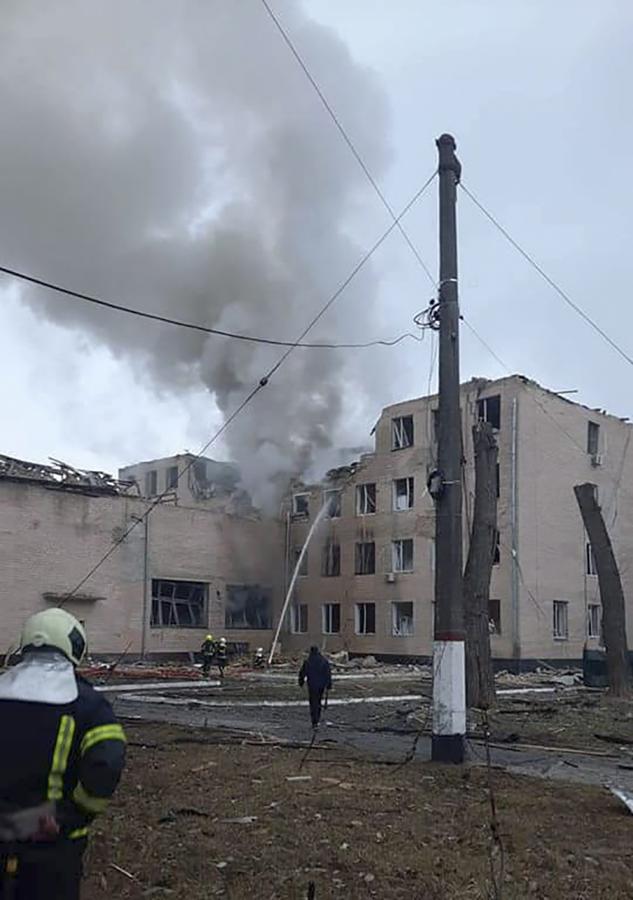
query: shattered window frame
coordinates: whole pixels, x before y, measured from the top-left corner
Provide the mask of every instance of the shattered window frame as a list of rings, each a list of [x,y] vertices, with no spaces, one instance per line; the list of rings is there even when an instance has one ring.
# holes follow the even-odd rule
[[[158,493],[158,474],[157,470],[153,469],[145,472],[145,477],[144,481],[145,487],[145,497],[155,497]]]
[[[401,538],[392,541],[392,572],[400,574],[414,572],[414,542],[413,538]]]
[[[355,633],[358,635],[376,635],[376,604],[373,602],[360,602],[355,604]]]
[[[552,622],[553,632],[553,639],[557,641],[566,641],[569,637],[569,624],[568,609],[569,605],[568,601],[555,600],[553,603],[553,618]]]
[[[376,562],[375,541],[358,541],[355,545],[355,575],[360,576],[371,575],[375,575],[376,571]]]
[[[408,476],[400,478],[393,479],[393,510],[397,512],[410,510],[414,508],[414,501],[415,497],[414,488],[414,476]],[[404,505],[399,502],[404,499]]]
[[[165,480],[165,489],[168,490],[176,489],[178,485],[179,477],[179,469],[177,465],[167,467],[166,471]]]
[[[272,626],[273,605],[272,600],[272,589],[256,584],[231,584],[226,586],[225,619],[225,628],[239,630],[270,630]]]
[[[339,634],[341,629],[341,607],[340,603],[325,603],[322,607],[322,634]]]
[[[208,584],[203,582],[195,582],[178,579],[152,579],[151,590],[151,597],[150,628],[206,629],[208,624]]]
[[[341,517],[342,501],[342,490],[340,489],[327,489],[323,491],[323,505],[326,509],[325,517],[332,519],[336,519]]]
[[[392,450],[399,450],[408,448],[414,446],[414,428],[413,415],[410,414],[392,418]]]
[[[495,431],[499,431],[501,426],[501,395],[497,394],[477,399],[477,417],[478,421],[483,421],[489,423]]]
[[[599,454],[600,440],[600,424],[599,424],[590,420],[587,423],[587,452],[591,457],[595,457]]]
[[[292,504],[293,515],[297,517],[302,517],[309,518],[310,512],[310,492],[298,492],[294,494],[293,493]]]
[[[376,502],[377,490],[375,482],[368,482],[356,485],[356,516],[374,515],[376,512]]]
[[[333,540],[329,540],[324,544],[322,554],[322,577],[339,577],[341,573],[341,550],[340,543]]]
[[[414,610],[414,606],[413,602],[407,601],[393,601],[391,605],[392,607],[392,635],[398,637],[410,637],[414,635],[415,631]]]
[[[290,632],[293,634],[304,634],[308,632],[308,604],[304,603],[293,603],[290,608]]]
[[[587,637],[591,639],[600,639],[602,635],[602,616],[601,605],[597,603],[589,603],[587,610]]]

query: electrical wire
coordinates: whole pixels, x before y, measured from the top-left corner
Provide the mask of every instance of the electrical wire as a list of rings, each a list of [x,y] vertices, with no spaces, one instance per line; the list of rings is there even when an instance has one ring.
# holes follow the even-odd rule
[[[329,309],[396,226],[398,221],[405,215],[429,187],[436,175],[435,170],[424,184],[415,194],[396,219],[364,255],[345,279],[304,329],[295,343],[286,350],[270,370],[246,396],[233,412],[215,432],[202,448],[194,455],[183,469],[179,471],[176,485],[194,464],[215,442],[267,384],[272,377],[309,332]],[[58,604],[61,607],[72,598],[110,557],[136,527],[147,519],[151,513],[173,489],[172,485],[152,501],[142,516],[135,518],[122,535],[117,538],[99,560],[81,580]]]
[[[367,166],[315,78],[311,72],[279,18],[275,13],[267,0],[260,0],[271,20],[302,70],[364,174],[413,254],[433,286],[437,288],[437,282],[404,228],[397,220],[394,210]]]
[[[378,346],[395,346],[407,338],[420,341],[419,337],[409,332],[405,333],[394,339],[381,339],[358,343],[333,343],[325,342],[305,343],[270,339],[208,327],[129,307],[85,293],[79,292],[8,267],[0,266],[0,273],[88,303],[119,312],[169,325],[246,342],[284,347],[316,349],[363,349]]]
[[[529,264],[556,292],[563,300],[569,306],[624,359],[633,367],[633,358],[617,344],[615,340],[584,311],[543,269],[533,258],[510,234],[462,182],[459,186],[475,205]]]

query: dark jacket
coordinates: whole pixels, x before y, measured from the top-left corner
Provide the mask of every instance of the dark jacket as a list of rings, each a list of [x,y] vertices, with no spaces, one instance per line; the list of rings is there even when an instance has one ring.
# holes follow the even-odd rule
[[[86,681],[77,676],[78,697],[67,705],[6,699],[0,699],[0,720],[2,724],[2,740],[0,744],[0,817],[10,824],[12,813],[37,807],[48,802],[54,803],[62,838],[79,839],[86,836],[88,825],[97,814],[105,809],[119,781],[125,762],[125,733],[117,722],[109,702]]]
[[[330,664],[319,652],[311,653],[304,662],[299,673],[299,685],[302,687],[307,679],[309,690],[314,691],[330,690],[332,686],[331,671]]]

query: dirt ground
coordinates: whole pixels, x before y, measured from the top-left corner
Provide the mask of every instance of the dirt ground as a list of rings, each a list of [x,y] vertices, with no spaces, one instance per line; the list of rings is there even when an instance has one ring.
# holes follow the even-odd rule
[[[170,725],[130,723],[126,728],[130,739],[128,769],[109,812],[96,822],[88,856],[84,900],[154,897],[201,898],[303,898],[314,881],[317,898],[371,898],[418,900],[491,897],[491,858],[504,899],[611,898],[633,896],[633,816],[604,789],[570,786],[479,769],[445,768],[415,760],[401,767],[352,758],[339,749],[313,748],[300,770],[305,750],[218,741],[231,740],[208,730],[178,728]],[[488,776],[492,781],[503,853],[492,851]]]

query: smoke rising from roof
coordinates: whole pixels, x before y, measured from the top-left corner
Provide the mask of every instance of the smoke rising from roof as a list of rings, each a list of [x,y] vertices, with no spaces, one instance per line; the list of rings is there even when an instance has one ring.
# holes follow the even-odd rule
[[[370,197],[364,177],[257,0],[133,0],[117,5],[78,0],[45,5],[37,0],[13,0],[4,4],[0,48],[0,93],[4,118],[0,136],[0,256],[5,264],[130,305],[202,324],[292,341],[362,255],[345,230]],[[344,352],[298,350],[226,434],[226,443],[257,503],[273,501],[282,477],[314,471],[326,463],[328,450],[337,438],[346,395],[357,408],[365,396],[359,372]],[[22,289],[24,300],[53,320],[83,331],[128,359],[161,390],[183,391],[205,383],[223,415],[228,415],[278,358],[280,349],[240,343],[152,324],[94,308],[35,289]],[[297,2],[278,0],[274,5],[378,179],[388,160],[386,102],[370,73],[356,65],[336,35],[306,18]],[[355,317],[370,324],[376,286],[368,267],[328,315],[313,337],[335,339]],[[201,444],[211,424],[201,423]]]

